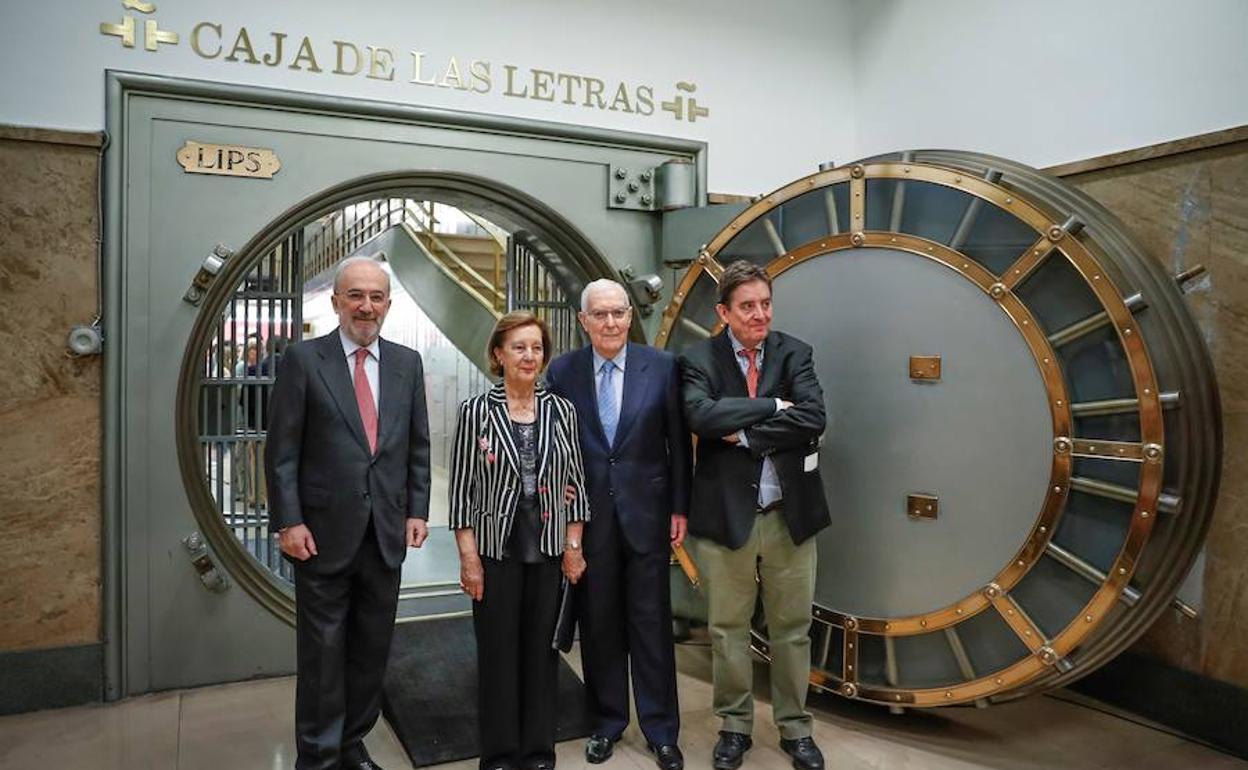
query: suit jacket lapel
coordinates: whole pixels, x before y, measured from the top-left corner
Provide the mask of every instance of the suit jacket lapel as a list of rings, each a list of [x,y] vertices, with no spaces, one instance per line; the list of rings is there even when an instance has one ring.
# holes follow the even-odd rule
[[[338,332],[337,329],[319,340],[319,352],[321,360],[318,371],[356,440],[367,453],[369,448],[355,396],[354,386]]]
[[[765,339],[763,349],[763,357],[758,390],[758,396],[773,395],[780,383],[783,367],[782,357],[783,353],[783,344],[780,336],[773,332]]]
[[[577,351],[579,359],[573,361],[571,367],[575,381],[573,387],[582,394],[584,402],[587,406],[586,411],[592,416],[590,420],[595,434],[599,439],[601,444],[606,448],[607,444],[604,430],[598,413],[597,402],[596,373],[594,369],[594,360],[591,346],[586,346]]]
[[[724,384],[734,392],[727,392],[723,395],[738,396],[748,396],[748,388],[745,377],[735,356],[726,326],[724,331],[715,338],[712,344],[715,358],[725,377]]]
[[[614,446],[619,446],[630,428],[638,410],[638,404],[646,386],[645,373],[648,363],[637,351],[636,346],[629,344],[625,362],[624,378],[622,400],[615,437]]]
[[[538,444],[537,449],[537,479],[543,478],[554,437],[553,432],[553,397],[551,393],[543,388],[538,390],[535,398],[537,406]]]
[[[378,350],[384,353],[379,358],[379,383],[378,430],[377,445],[379,454],[389,431],[386,429],[394,424],[397,400],[402,390],[401,386],[404,379],[404,372],[400,369],[398,357],[391,344],[381,339]]]
[[[520,471],[519,456],[514,443],[510,418],[507,408],[506,394],[501,383],[493,386],[487,397],[489,420],[493,425],[498,438],[498,446],[491,446],[488,451],[495,454],[497,458],[500,454],[508,462],[513,472],[518,475]]]

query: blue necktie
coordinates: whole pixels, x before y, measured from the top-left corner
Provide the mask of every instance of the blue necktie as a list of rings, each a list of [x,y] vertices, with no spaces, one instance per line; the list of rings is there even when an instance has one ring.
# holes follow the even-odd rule
[[[609,446],[613,445],[617,424],[618,415],[613,383],[616,366],[613,361],[605,361],[600,370],[602,375],[597,396],[597,403],[600,420]]]

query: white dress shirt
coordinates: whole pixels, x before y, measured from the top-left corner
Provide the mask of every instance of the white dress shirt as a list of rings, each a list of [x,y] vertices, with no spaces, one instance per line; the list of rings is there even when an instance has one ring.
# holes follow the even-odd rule
[[[378,337],[367,348],[370,354],[365,360],[364,369],[369,385],[375,409],[379,412],[379,368],[380,346]],[[354,382],[355,362],[355,353],[361,346],[352,341],[340,328],[339,334],[348,366],[348,371],[352,382]]]

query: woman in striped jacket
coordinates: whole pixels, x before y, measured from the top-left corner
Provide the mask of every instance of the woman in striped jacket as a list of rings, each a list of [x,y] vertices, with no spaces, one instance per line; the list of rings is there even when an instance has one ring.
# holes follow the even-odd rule
[[[493,373],[503,379],[487,393],[465,401],[459,409],[451,466],[450,527],[455,531],[461,563],[461,588],[472,597],[478,658],[481,770],[547,770],[554,767],[555,699],[558,657],[551,643],[557,616],[560,572],[575,584],[586,568],[581,549],[581,528],[589,516],[575,412],[571,403],[536,385],[551,348],[546,324],[529,313],[513,312],[501,317],[491,335],[487,351]]]

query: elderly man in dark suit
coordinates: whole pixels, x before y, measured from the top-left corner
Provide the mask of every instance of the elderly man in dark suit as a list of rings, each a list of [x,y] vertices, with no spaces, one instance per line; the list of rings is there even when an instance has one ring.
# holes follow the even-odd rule
[[[344,259],[335,273],[332,302],[341,325],[324,337],[290,346],[281,358],[270,404],[266,462],[272,529],[277,532],[282,552],[295,564],[297,639],[296,733],[299,770],[378,770],[362,744],[380,712],[381,687],[394,625],[401,566],[407,547],[421,547],[427,535],[430,477],[429,433],[422,362],[417,351],[378,338],[391,302],[389,275],[371,258]]]
[[[728,266],[720,277],[717,312],[726,330],[686,351],[681,358],[685,414],[698,441],[689,530],[698,540],[699,561],[707,594],[713,658],[714,708],[723,725],[712,759],[716,770],[735,770],[750,747],[753,715],[750,625],[760,587],[771,656],[770,672],[773,716],[781,736],[780,744],[798,770],[821,770],[825,762],[812,737],[812,717],[805,709],[810,660],[808,635],[816,572],[816,546],[813,536],[830,521],[818,467],[818,440],[825,427],[825,408],[809,345],[771,328],[771,279],[762,268],[741,260]]]
[[[677,745],[679,723],[669,589],[669,547],[684,540],[690,471],[690,439],[681,414],[679,370],[671,354],[627,342],[632,310],[622,285],[606,279],[591,282],[583,291],[579,318],[592,343],[552,362],[546,378],[552,391],[570,400],[576,407],[592,520],[586,524],[584,543],[587,569],[578,594],[582,660],[585,674],[592,734],[586,745],[586,759],[593,764],[606,761],[629,721],[629,663],[639,724],[660,769],[682,770],[684,759]]]

